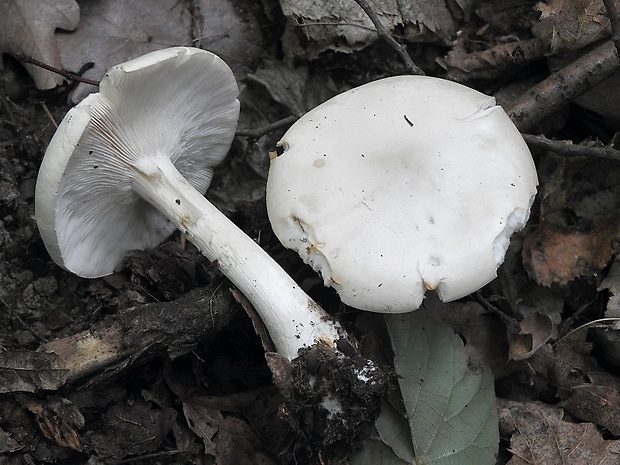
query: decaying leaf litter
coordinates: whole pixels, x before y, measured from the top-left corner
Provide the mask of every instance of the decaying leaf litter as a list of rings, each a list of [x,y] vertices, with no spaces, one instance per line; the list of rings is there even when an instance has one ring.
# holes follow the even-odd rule
[[[618,160],[614,149],[618,120],[614,73],[618,65],[609,17],[612,6],[597,2],[547,2],[536,3],[458,2],[449,8],[441,2],[368,2],[373,18],[352,2],[156,2],[100,2],[44,1],[33,11],[30,1],[6,1],[0,45],[4,53],[0,188],[0,273],[1,343],[0,452],[5,463],[113,463],[140,459],[154,463],[305,463],[300,440],[271,380],[255,330],[214,265],[176,235],[155,251],[131,253],[122,272],[92,281],[79,279],[57,268],[47,257],[32,218],[34,185],[42,154],[54,130],[50,115],[59,122],[69,106],[94,89],[84,84],[59,85],[58,77],[29,67],[31,78],[18,62],[26,56],[96,80],[110,66],[155,49],[173,45],[197,45],[219,54],[231,65],[242,87],[240,134],[207,196],[273,256],[377,357],[391,360],[390,343],[380,318],[346,309],[312,272],[277,244],[266,218],[263,196],[269,153],[284,130],[272,122],[288,122],[349,87],[408,70],[391,41],[377,38],[374,21],[379,20],[425,74],[458,80],[496,97],[514,118],[536,156],[541,186],[528,228],[512,239],[510,252],[495,281],[479,292],[454,304],[440,304],[427,296],[426,309],[460,335],[473,372],[489,365],[494,375],[499,415],[499,463],[559,463],[616,462],[619,432],[617,367],[618,267]],[[370,434],[369,446],[353,458],[356,463],[408,463],[431,458],[436,444],[408,443],[407,436],[425,424],[413,421],[402,379],[386,399],[385,415]],[[67,346],[90,337],[100,361],[73,351],[59,363],[45,348]],[[462,410],[464,430],[477,424]],[[320,458],[330,464],[349,450]]]

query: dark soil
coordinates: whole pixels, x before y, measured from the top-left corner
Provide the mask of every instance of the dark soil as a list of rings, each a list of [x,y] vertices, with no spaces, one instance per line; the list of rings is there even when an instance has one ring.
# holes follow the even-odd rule
[[[313,450],[317,432],[326,432],[321,418],[310,424],[300,424],[297,414],[307,407],[301,402],[286,405],[282,393],[295,387],[274,384],[260,331],[219,270],[177,233],[153,251],[134,251],[127,256],[123,270],[108,277],[90,280],[77,277],[52,262],[39,235],[34,218],[35,184],[39,165],[55,127],[67,111],[67,87],[48,92],[37,91],[18,63],[7,57],[0,90],[0,465],[42,464],[47,463],[70,464],[287,464],[335,463],[356,445],[342,441],[342,431],[338,431],[337,447]],[[385,341],[362,328],[356,312],[343,306],[333,291],[323,288],[321,281],[291,252],[283,249],[270,231],[263,199],[268,150],[273,150],[283,128],[258,140],[238,136],[225,163],[219,169],[207,196],[276,259],[303,287],[361,341],[366,352],[380,352]],[[602,316],[610,292],[596,288],[609,267],[553,291],[539,286],[520,286],[506,282],[527,279],[519,260],[518,271],[504,268],[495,284],[475,297],[493,312],[517,302],[559,305],[557,326],[566,330]],[[326,52],[309,70],[310,77],[333,82],[336,89],[403,72],[403,66],[390,48],[380,42],[361,52],[349,55]],[[558,366],[520,364],[517,369],[499,359],[497,373],[507,375],[496,384],[500,396],[557,403],[570,388],[569,375],[551,354]],[[550,124],[561,138],[579,140],[599,137],[608,143],[615,130],[581,109],[568,106],[544,124]],[[431,74],[440,70],[435,59],[447,53],[438,44],[411,44],[415,62]],[[288,115],[283,106],[269,99],[265,91],[248,85],[245,92],[255,92],[253,101],[273,121]],[[323,353],[313,353],[300,369],[342,371],[348,368],[323,364]],[[47,352],[49,348],[83,347],[84,352],[65,353],[77,365],[61,364]],[[519,82],[549,71],[540,61],[510,77]],[[484,81],[477,87],[490,93],[503,86],[504,78]],[[499,333],[518,322],[492,313]],[[537,154],[542,182],[551,172],[548,159]],[[510,436],[505,430],[499,462],[508,462]],[[367,433],[372,418],[363,416],[354,420],[361,433]],[[617,383],[614,367],[603,365],[608,384]],[[359,397],[376,401],[375,393],[359,392]],[[380,324],[365,317],[365,328]],[[576,419],[597,422],[590,417],[574,414]],[[591,370],[603,370],[588,357]],[[83,363],[86,356],[92,356],[90,366]],[[339,383],[337,376],[329,376],[331,382]],[[507,289],[515,291],[509,300]]]

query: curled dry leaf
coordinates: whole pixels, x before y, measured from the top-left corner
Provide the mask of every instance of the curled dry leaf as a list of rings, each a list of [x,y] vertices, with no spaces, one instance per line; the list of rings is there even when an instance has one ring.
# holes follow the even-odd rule
[[[15,397],[22,406],[30,411],[35,417],[37,423],[41,431],[45,437],[56,442],[58,445],[76,450],[82,450],[82,443],[77,430],[84,427],[85,420],[79,409],[72,404],[69,400],[58,396],[51,396],[44,400],[41,400],[29,394],[23,393],[16,393]]]
[[[537,4],[537,8],[541,13],[541,24],[537,29],[540,37],[548,41],[550,45],[550,53],[557,54],[580,49],[611,34],[610,23],[602,0],[573,0],[569,2],[562,0],[548,0]]]
[[[567,229],[556,230],[551,226],[544,223],[535,231],[527,237],[524,243],[523,258],[529,273],[538,283],[548,286],[555,283],[564,285],[577,277],[591,275],[598,272],[605,267],[612,256],[615,249],[615,242],[620,235],[620,218],[617,213],[598,223],[594,230],[588,233]]]
[[[326,50],[334,50],[342,52],[350,52],[364,48],[377,39],[376,29],[370,19],[354,1],[336,0],[307,1],[303,0],[279,0],[282,10],[287,19],[286,29],[283,40],[284,51],[290,57],[301,56],[312,59],[317,58],[320,53]],[[446,44],[450,44],[450,37],[456,30],[456,23],[448,6],[443,2],[430,2],[422,0],[368,0],[370,5],[387,29],[392,31],[396,28],[404,28],[406,36],[433,38],[437,41]]]
[[[254,429],[243,418],[233,415],[224,415],[222,411],[212,406],[212,400],[208,398],[207,402],[203,402],[201,396],[187,396],[183,402],[183,411],[190,427],[203,441],[206,454],[214,456],[217,465],[234,465],[248,463],[260,465],[276,465],[276,462],[262,446],[263,442]]]
[[[509,360],[524,360],[528,358],[550,339],[553,331],[553,322],[549,316],[538,313],[534,313],[529,315],[520,322],[520,329],[519,333],[507,332],[509,347]]]
[[[70,31],[76,28],[80,19],[80,8],[75,0],[41,0],[34,2],[30,0],[5,0],[0,3],[0,53],[6,53],[16,56],[27,56],[57,68],[62,68],[61,61],[55,35],[57,28]],[[64,82],[62,77],[41,68],[28,64],[24,66],[31,75],[37,88],[45,90],[53,88]]]
[[[574,279],[582,276],[589,277],[597,275],[609,262],[620,247],[620,178],[620,170],[617,163],[576,159],[561,165],[544,187],[541,205],[542,222],[525,239],[522,253],[524,265],[532,278],[540,284],[547,286],[554,284],[564,285]]]
[[[532,62],[539,59],[545,54],[546,50],[544,42],[538,38],[513,42],[498,44],[486,50],[471,52],[467,51],[464,42],[465,36],[459,35],[455,45],[444,60],[447,68],[447,75],[450,79],[462,82],[467,80],[478,79],[495,79],[520,69]]]
[[[565,411],[582,421],[592,422],[604,428],[616,436],[620,436],[620,392],[617,378],[605,371],[590,354],[592,346],[584,340],[588,332],[584,329],[576,332],[569,337],[565,337],[552,346],[548,344],[542,346],[528,361],[532,368],[547,379],[551,385],[557,388],[557,394],[561,400],[561,405]]]
[[[513,455],[507,465],[578,465],[585,464],[612,465],[617,463],[620,446],[620,440],[605,440],[602,434],[593,423],[574,423],[564,418],[563,409],[538,402],[520,402],[498,399],[498,407],[500,422],[500,428],[503,437],[510,437],[510,450]]]

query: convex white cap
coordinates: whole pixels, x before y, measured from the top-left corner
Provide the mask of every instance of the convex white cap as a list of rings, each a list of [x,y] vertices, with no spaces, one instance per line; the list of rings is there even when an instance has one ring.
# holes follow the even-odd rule
[[[459,84],[436,78],[416,76],[398,76],[375,81],[338,95],[306,114],[291,127],[278,144],[284,153],[272,158],[267,187],[268,214],[275,233],[283,245],[294,250],[323,277],[325,284],[336,288],[343,302],[353,307],[380,312],[405,312],[420,307],[426,290],[436,290],[442,300],[449,301],[468,295],[493,280],[504,258],[511,234],[525,225],[536,193],[537,174],[530,152],[519,132],[493,98]]]
[[[155,247],[177,228],[155,208],[133,191],[136,177],[146,176],[141,168],[158,159],[168,159],[194,188],[204,195],[211,181],[213,169],[227,154],[235,132],[239,111],[238,88],[232,71],[218,56],[200,49],[187,47],[174,47],[152,52],[111,68],[100,82],[100,92],[90,95],[68,112],[51,141],[42,162],[36,186],[35,215],[42,238],[51,257],[59,265],[83,277],[94,277],[113,273],[128,250]]]

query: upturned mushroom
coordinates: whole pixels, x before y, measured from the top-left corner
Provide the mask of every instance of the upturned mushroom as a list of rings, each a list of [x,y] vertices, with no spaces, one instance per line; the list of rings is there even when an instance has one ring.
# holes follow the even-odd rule
[[[296,250],[303,259],[322,275],[325,285],[335,287],[343,302],[353,307],[380,312],[406,312],[419,308],[427,290],[435,290],[443,301],[455,300],[474,292],[495,278],[499,266],[503,261],[511,235],[525,225],[537,188],[537,173],[530,152],[519,132],[493,98],[465,86],[442,79],[418,76],[398,76],[375,81],[340,94],[307,113],[289,129],[278,144],[281,154],[272,156],[267,187],[268,215],[274,231],[284,246]]]
[[[153,52],[111,68],[101,81],[99,93],[92,94],[68,112],[49,144],[40,168],[36,186],[35,214],[41,236],[52,259],[62,267],[82,277],[97,277],[110,274],[119,267],[127,250],[155,247],[177,228],[232,281],[255,307],[266,327],[279,354],[290,360],[297,357],[299,349],[314,346],[318,341],[334,348],[340,336],[340,328],[260,246],[245,234],[204,197],[215,166],[225,157],[234,136],[239,110],[237,83],[230,68],[216,55],[196,48],[176,47]]]
[[[276,383],[289,402],[288,411],[297,422],[301,444],[313,456],[341,442],[349,447],[369,429],[350,425],[367,425],[377,417],[382,396],[388,384],[385,374],[375,363],[361,356],[357,346],[331,317],[254,241],[246,235],[204,197],[215,165],[225,156],[233,139],[239,111],[238,90],[233,74],[223,61],[211,53],[194,48],[176,47],[150,53],[110,69],[100,83],[100,92],[89,96],[68,112],[48,146],[37,179],[35,202],[35,215],[42,238],[53,260],[66,269],[84,277],[97,277],[112,273],[121,263],[127,250],[154,247],[177,228],[210,260],[217,262],[218,268],[252,303],[270,335],[277,352],[267,357]],[[330,372],[331,376],[318,376],[317,372]]]

